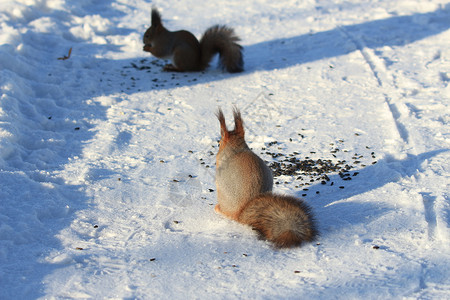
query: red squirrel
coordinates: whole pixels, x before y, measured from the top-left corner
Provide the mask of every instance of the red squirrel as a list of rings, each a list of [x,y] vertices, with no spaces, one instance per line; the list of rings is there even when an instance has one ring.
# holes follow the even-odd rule
[[[272,173],[263,160],[254,153],[247,145],[244,138],[245,133],[240,111],[234,108],[234,119],[235,127],[232,132],[227,129],[223,112],[219,109],[217,116],[220,122],[221,134],[218,153],[216,157],[216,186],[218,203],[215,207],[215,211],[233,220],[249,225],[259,233],[261,237],[272,242],[276,248],[286,248],[299,246],[305,242],[311,242],[319,235],[310,207],[303,201],[294,197],[279,195],[272,193],[273,180]]]
[[[243,72],[243,61],[242,46],[236,43],[240,40],[235,34],[233,29],[223,25],[215,25],[206,30],[199,42],[193,34],[185,30],[171,32],[164,27],[161,20],[161,14],[153,7],[151,17],[151,25],[146,31],[143,38],[144,45],[143,50],[152,53],[156,58],[171,59],[172,63],[165,66],[163,70],[180,72],[193,71],[201,71],[207,68],[214,55],[219,53],[219,64],[227,71],[231,73]]]

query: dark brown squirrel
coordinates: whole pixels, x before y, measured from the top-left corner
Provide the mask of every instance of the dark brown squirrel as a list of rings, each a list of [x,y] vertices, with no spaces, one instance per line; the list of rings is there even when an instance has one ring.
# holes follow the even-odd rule
[[[216,25],[211,27],[206,30],[199,42],[193,34],[185,30],[171,32],[164,27],[161,20],[161,16],[157,9],[153,7],[151,17],[151,25],[146,31],[143,38],[144,45],[143,50],[152,53],[156,58],[171,59],[172,63],[165,66],[163,70],[180,72],[191,71],[201,71],[207,68],[214,55],[219,53],[219,63],[222,68],[231,73],[242,72],[244,63],[243,62],[242,46],[236,43],[240,40],[232,28],[222,25]]]

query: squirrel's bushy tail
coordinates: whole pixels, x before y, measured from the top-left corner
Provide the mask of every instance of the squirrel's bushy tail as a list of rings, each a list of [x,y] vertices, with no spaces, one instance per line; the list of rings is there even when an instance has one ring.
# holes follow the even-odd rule
[[[242,46],[237,43],[240,39],[234,32],[232,28],[225,26],[216,25],[206,30],[200,41],[201,51],[201,63],[202,69],[206,68],[215,54],[219,52],[219,62],[222,68],[226,69],[230,73],[242,72],[244,63],[243,62]]]
[[[266,193],[258,196],[247,203],[242,209],[238,218],[239,222],[249,225],[254,229],[261,234],[262,238],[271,241],[278,248],[285,248],[299,246],[304,242],[311,242],[317,237],[318,233],[310,207],[301,200],[294,197],[278,195],[271,193]]]

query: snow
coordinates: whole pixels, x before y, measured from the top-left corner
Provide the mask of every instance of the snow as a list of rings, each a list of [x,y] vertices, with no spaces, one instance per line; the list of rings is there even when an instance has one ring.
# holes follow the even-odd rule
[[[147,299],[266,299],[277,298],[300,299],[337,298],[450,299],[450,42],[450,2],[442,0],[342,0],[157,1],[129,0],[102,1],[76,0],[0,0],[0,299],[118,298]],[[352,180],[344,180],[335,172],[326,184],[286,174],[276,178],[275,191],[304,198],[315,212],[321,235],[317,242],[286,250],[274,250],[269,243],[259,240],[251,229],[215,214],[213,208],[216,201],[214,175],[219,125],[214,113],[221,106],[230,122],[233,104],[240,108],[245,122],[247,143],[269,163],[278,160],[265,152],[315,159],[345,160],[351,164]],[[225,74],[214,65],[205,72],[181,74],[162,73],[163,62],[142,51],[142,36],[149,23],[151,6],[159,7],[165,25],[172,30],[186,29],[198,36],[214,23],[231,25],[241,38],[245,51],[245,73]]]

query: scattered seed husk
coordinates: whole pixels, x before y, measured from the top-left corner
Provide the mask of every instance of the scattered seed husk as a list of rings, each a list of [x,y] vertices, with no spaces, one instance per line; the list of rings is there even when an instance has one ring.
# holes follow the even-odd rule
[[[58,60],[66,60],[70,58],[72,50],[72,48],[70,48],[68,52],[68,53],[67,57],[65,54],[63,57],[59,57]]]

